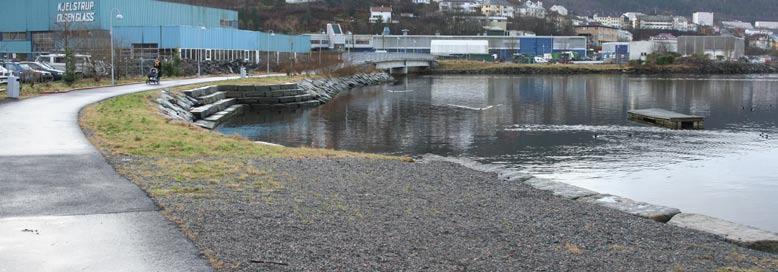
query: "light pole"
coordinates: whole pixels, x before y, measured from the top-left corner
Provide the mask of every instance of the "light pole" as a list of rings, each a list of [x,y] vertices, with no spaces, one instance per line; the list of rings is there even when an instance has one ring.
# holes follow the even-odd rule
[[[200,38],[201,44],[200,42],[201,49],[199,50],[200,52],[198,59],[198,65],[197,78],[201,77],[201,62],[204,56],[205,51],[204,40],[204,33],[206,29],[206,27],[202,25],[199,29],[200,35],[201,40]]]
[[[111,9],[110,17],[110,34],[111,66],[111,70],[112,86],[116,86],[115,69],[115,55],[113,31],[114,29],[113,25],[114,19],[121,20],[123,19],[123,15],[122,15],[120,10],[116,8]],[[114,18],[114,14],[114,13],[116,14]]]
[[[270,74],[270,59],[271,55],[270,50],[270,37],[275,35],[272,29],[267,36],[267,44],[266,42],[267,48],[266,47],[267,53],[267,58],[266,62],[267,66],[267,74]]]
[[[350,31],[349,31],[346,33],[350,36],[349,37],[347,45],[347,52],[348,60],[350,63],[351,59],[351,48],[352,47],[354,46],[353,42],[353,33]],[[350,48],[349,45],[350,44],[351,47]]]

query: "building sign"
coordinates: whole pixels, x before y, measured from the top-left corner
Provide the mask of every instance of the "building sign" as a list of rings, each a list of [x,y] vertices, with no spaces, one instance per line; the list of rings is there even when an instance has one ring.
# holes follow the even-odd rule
[[[70,2],[58,3],[57,8],[56,23],[68,23],[95,22],[95,1],[74,1]]]

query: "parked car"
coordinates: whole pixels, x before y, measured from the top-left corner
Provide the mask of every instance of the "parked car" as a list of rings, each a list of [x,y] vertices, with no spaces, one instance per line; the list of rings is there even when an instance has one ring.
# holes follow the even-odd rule
[[[77,54],[73,56],[75,57],[76,74],[83,76],[92,76],[96,73],[100,75],[107,75],[106,68],[102,62],[92,62],[91,56]],[[65,54],[47,54],[38,56],[34,61],[47,64],[56,70],[66,71]]]
[[[35,70],[48,72],[49,73],[53,76],[53,80],[61,80],[64,74],[64,71],[55,69],[49,65],[44,63],[36,62],[20,62],[21,64],[25,64],[29,66]]]
[[[21,82],[27,83],[32,82],[42,82],[54,80],[52,74],[48,72],[36,70],[28,65],[15,62],[6,62],[2,65],[10,71],[19,78]]]

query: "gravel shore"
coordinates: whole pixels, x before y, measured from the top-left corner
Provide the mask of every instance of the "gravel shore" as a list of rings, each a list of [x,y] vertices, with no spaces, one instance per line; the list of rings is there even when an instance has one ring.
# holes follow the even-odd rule
[[[282,187],[273,191],[231,186],[211,185],[207,195],[196,197],[177,194],[155,198],[170,219],[177,222],[219,271],[564,271],[741,271],[736,269],[756,269],[751,271],[778,271],[778,256],[739,247],[707,234],[659,223],[595,205],[566,200],[528,186],[500,180],[494,175],[475,171],[450,163],[441,162],[419,163],[363,159],[262,159],[251,162],[269,173]],[[139,173],[150,170],[142,158],[108,158],[120,171],[148,191],[151,186],[174,186],[181,181],[145,178],[127,173]]]

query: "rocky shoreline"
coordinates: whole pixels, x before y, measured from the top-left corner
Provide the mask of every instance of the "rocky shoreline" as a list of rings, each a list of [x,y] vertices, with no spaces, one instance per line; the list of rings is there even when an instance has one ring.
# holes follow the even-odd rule
[[[255,158],[247,164],[261,169],[270,176],[249,176],[244,185],[269,178],[283,187],[269,192],[261,188],[237,187],[233,184],[203,183],[199,198],[176,193],[155,198],[168,217],[179,224],[200,249],[204,251],[218,271],[322,271],[345,270],[394,271],[403,270],[454,271],[718,271],[725,268],[773,271],[778,268],[778,258],[768,253],[751,250],[728,243],[714,235],[649,220],[587,202],[572,201],[521,182],[509,181],[509,176],[472,170],[455,163],[436,161],[407,162],[350,158]],[[145,189],[177,186],[183,181],[131,174],[153,171],[154,159],[131,157],[109,157],[110,162]],[[186,183],[198,184],[197,179]]]
[[[656,221],[712,234],[732,243],[757,250],[774,253],[778,253],[778,234],[704,215],[687,213],[682,213],[680,209],[642,202],[618,196],[598,193],[587,189],[568,184],[547,179],[538,178],[522,172],[506,169],[501,166],[488,165],[479,163],[470,159],[445,157],[428,154],[421,157],[421,161],[442,161],[455,163],[477,171],[497,174],[498,178],[505,181],[522,183],[539,190],[547,191],[555,195],[572,201],[583,202],[601,206]]]

